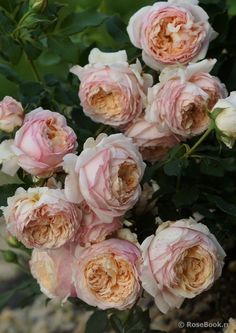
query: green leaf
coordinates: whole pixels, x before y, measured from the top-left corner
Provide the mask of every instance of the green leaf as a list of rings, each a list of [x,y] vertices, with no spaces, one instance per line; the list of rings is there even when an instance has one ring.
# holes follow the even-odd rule
[[[126,44],[130,43],[130,41],[127,33],[126,30],[127,25],[124,23],[118,15],[114,15],[116,16],[113,16],[106,21],[106,25],[108,33],[112,36],[114,40],[122,44]]]
[[[125,332],[128,333],[144,333],[148,332],[150,321],[149,310],[143,311],[142,310],[142,309],[136,306],[132,311],[128,318],[128,319],[125,324]]]
[[[197,200],[199,196],[199,190],[193,187],[187,187],[189,188],[184,188],[174,194],[173,198],[173,202],[174,202],[177,208],[184,206],[190,206]]]
[[[115,331],[115,332],[119,333],[123,333],[124,332],[123,327],[123,326],[122,322],[120,318],[114,314],[112,314],[110,318],[110,323],[112,327]]]
[[[13,31],[15,27],[15,23],[14,22],[1,7],[0,10],[0,33],[8,33]]]
[[[236,203],[234,204],[226,202],[225,200],[220,197],[216,195],[207,194],[206,197],[208,200],[208,201],[212,203],[218,208],[222,211],[229,215],[236,216]]]
[[[18,72],[16,72],[9,66],[5,64],[0,64],[0,74],[1,74],[7,78],[9,80],[18,84],[22,82],[22,80],[17,73]]]
[[[87,323],[85,333],[95,333],[93,332],[100,333],[104,333],[108,325],[108,321],[107,314],[105,311],[99,310],[97,311],[95,311],[90,317]]]
[[[0,47],[1,51],[0,52],[3,58],[9,61],[13,64],[17,64],[19,61],[21,57],[22,53],[22,47],[12,38],[8,36],[2,35],[0,39]]]
[[[67,16],[62,22],[60,26],[60,32],[64,35],[71,35],[77,33],[78,33],[89,27],[95,27],[101,25],[108,17],[106,14],[99,12],[89,10],[87,11],[77,13],[73,13]]]
[[[73,63],[77,63],[78,59],[79,53],[78,45],[76,45],[71,41],[69,37],[65,36],[49,36],[48,41],[48,47],[51,52],[55,54],[60,56],[62,60],[68,61]]]
[[[182,169],[188,166],[188,161],[186,160],[182,160],[176,159],[171,161],[166,164],[165,164],[164,168],[164,172],[169,176],[177,176],[181,175],[182,171]]]
[[[208,175],[218,177],[223,177],[225,172],[223,165],[222,165],[220,160],[214,160],[206,158],[204,158],[201,163],[200,169],[202,173]]]

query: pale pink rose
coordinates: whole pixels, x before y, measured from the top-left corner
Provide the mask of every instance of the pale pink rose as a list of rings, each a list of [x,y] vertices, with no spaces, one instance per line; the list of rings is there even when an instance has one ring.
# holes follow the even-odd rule
[[[226,96],[227,92],[224,85],[215,77],[208,74],[217,60],[212,59],[210,60],[204,60],[196,64],[191,64],[186,67],[179,67],[165,68],[160,75],[160,82],[148,90],[148,105],[145,118],[147,121],[155,123],[159,130],[164,132],[169,131],[186,138],[201,134],[208,128],[210,120],[208,113],[212,108],[218,99]]]
[[[147,6],[142,8],[131,17],[127,30],[131,41],[133,45],[143,50],[142,54],[144,62],[152,68],[158,70],[168,65],[179,64],[185,64],[203,59],[206,55],[210,41],[216,38],[217,34],[212,28],[208,22],[208,15],[198,4],[197,0],[170,0],[167,2],[158,2],[151,6]]]
[[[66,121],[65,117],[58,113],[39,108],[26,115],[23,126],[16,132],[13,149],[18,158],[18,164],[25,170],[31,174],[36,176],[43,177],[49,176],[62,165],[63,157],[68,153],[74,152],[77,147],[76,136],[72,128],[68,127]]]
[[[33,250],[31,259],[29,263],[32,275],[37,281],[40,286],[41,291],[50,299],[56,299],[62,302],[66,301],[68,297],[75,297],[76,295],[74,287],[72,281],[72,264],[74,256],[74,249],[70,246],[64,246],[60,248],[55,250],[41,250],[35,249]]]
[[[14,141],[15,140],[11,139],[9,140],[5,140],[0,143],[0,164],[2,164],[2,166],[1,171],[8,175],[13,176],[15,175],[19,168],[18,162],[18,158],[17,157],[13,151],[12,148]]]
[[[185,298],[193,298],[204,291],[210,288],[216,279],[220,277],[224,263],[223,261],[226,254],[214,236],[205,225],[201,224],[191,218],[189,219],[184,219],[174,222],[166,222],[160,225],[155,234],[147,238],[141,245],[143,261],[141,269],[141,279],[143,288],[154,297],[156,304],[160,311],[166,313],[171,309],[180,307]]]
[[[24,113],[22,105],[10,96],[6,96],[1,102],[0,100],[0,130],[2,130],[6,132],[13,132],[14,129],[22,125],[24,117]]]
[[[84,201],[80,206],[82,213],[82,217],[79,228],[77,234],[77,242],[82,246],[88,246],[95,243],[98,243],[105,240],[107,236],[108,236],[115,232],[122,227],[122,224],[120,218],[112,218],[112,217],[105,221],[97,216],[89,207]]]
[[[162,132],[158,129],[156,125],[145,120],[142,116],[134,122],[128,126],[125,132],[125,135],[133,139],[133,142],[137,144],[144,160],[151,162],[155,162],[159,160],[163,160],[166,156],[169,150],[180,142],[180,140],[177,135],[174,135],[171,131]]]
[[[51,189],[44,187],[40,187],[36,188],[29,188],[27,191],[22,188],[18,188],[14,196],[8,198],[8,207],[1,207],[7,224],[7,230],[27,247],[44,249],[57,248],[70,241],[74,240],[80,224],[81,216],[81,212],[78,206],[67,201],[63,191],[58,189]]]
[[[114,127],[120,127],[125,125],[138,116],[142,111],[145,105],[147,88],[152,85],[152,77],[148,74],[142,74],[142,69],[139,62],[133,65],[129,65],[127,61],[127,56],[125,51],[121,51],[113,53],[103,53],[97,49],[93,49],[90,54],[89,59],[89,64],[84,67],[74,66],[70,71],[78,76],[81,82],[79,92],[79,96],[84,113],[94,121],[110,125]]]
[[[139,279],[139,271],[141,256],[140,250],[134,244],[127,241],[116,239],[109,239],[86,248],[77,247],[75,251],[75,259],[73,267],[73,280],[78,297],[88,304],[104,309],[115,308],[121,310],[127,309],[133,306],[140,294],[141,289]]]
[[[83,152],[78,156],[71,154],[64,157],[64,168],[68,175],[65,180],[65,192],[69,201],[76,203],[80,203],[85,200],[91,209],[95,212],[97,216],[105,221],[110,220],[110,218],[123,216],[125,212],[132,208],[139,198],[140,192],[140,182],[144,172],[145,165],[139,152],[137,146],[133,144],[131,139],[126,137],[122,134],[116,134],[108,136],[103,134],[97,138],[96,143],[92,137],[86,141]]]

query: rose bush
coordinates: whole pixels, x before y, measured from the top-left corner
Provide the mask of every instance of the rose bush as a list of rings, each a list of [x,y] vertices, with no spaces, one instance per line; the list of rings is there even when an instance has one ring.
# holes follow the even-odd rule
[[[235,109],[235,46],[234,30],[235,18],[232,7],[229,12],[224,0],[204,1],[171,0],[167,2],[148,0],[132,2],[121,0],[117,3],[105,0],[71,2],[25,1],[11,1],[0,3],[1,53],[0,75],[5,78],[1,85],[0,120],[0,205],[7,231],[6,242],[0,253],[7,262],[16,264],[26,276],[15,290],[11,287],[1,298],[0,310],[17,291],[16,301],[22,297],[25,304],[41,293],[60,302],[66,301],[93,311],[86,327],[86,332],[103,332],[113,330],[117,332],[157,332],[155,311],[167,312],[181,306],[183,310],[173,312],[176,318],[186,312],[192,321],[195,312],[187,310],[205,299],[217,300],[214,316],[226,321],[234,315],[224,305],[221,289],[227,294],[226,280],[230,283],[229,272],[234,266],[235,223],[236,207],[234,197],[236,164],[234,119]],[[169,321],[166,315],[161,322]]]

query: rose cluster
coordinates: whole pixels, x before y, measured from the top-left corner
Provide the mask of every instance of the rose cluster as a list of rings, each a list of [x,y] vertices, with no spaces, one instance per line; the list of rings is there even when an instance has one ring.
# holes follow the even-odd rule
[[[181,306],[185,298],[192,298],[209,288],[221,274],[225,253],[207,227],[191,218],[164,222],[157,229],[156,234],[148,237],[139,245],[137,238],[129,229],[122,229],[125,214],[135,206],[141,194],[141,182],[145,169],[143,160],[154,162],[165,158],[169,150],[180,142],[202,133],[208,129],[210,122],[214,120],[220,138],[231,148],[236,138],[236,103],[235,92],[228,97],[225,87],[218,78],[210,74],[216,59],[204,59],[210,42],[217,35],[209,24],[206,12],[198,6],[197,0],[170,0],[142,8],[131,17],[127,30],[131,41],[135,47],[142,49],[142,60],[154,70],[161,70],[158,83],[154,83],[152,75],[145,73],[139,60],[129,65],[126,50],[107,54],[95,48],[90,52],[88,64],[84,67],[74,66],[70,71],[80,79],[79,96],[84,113],[93,120],[113,127],[117,133],[109,136],[103,133],[94,138],[88,138],[79,154],[76,134],[63,115],[40,107],[24,115],[23,107],[11,97],[5,97],[0,104],[0,130],[11,133],[16,129],[13,139],[3,141],[0,146],[0,160],[3,172],[14,175],[20,167],[35,180],[35,187],[17,189],[15,195],[9,198],[6,207],[1,207],[5,218],[7,230],[28,248],[33,249],[30,267],[33,276],[37,279],[42,291],[50,298],[56,298],[63,302],[70,297],[77,297],[89,304],[103,309],[114,308],[121,310],[131,308],[141,296],[143,289],[153,296],[157,307],[164,313],[173,308]]]

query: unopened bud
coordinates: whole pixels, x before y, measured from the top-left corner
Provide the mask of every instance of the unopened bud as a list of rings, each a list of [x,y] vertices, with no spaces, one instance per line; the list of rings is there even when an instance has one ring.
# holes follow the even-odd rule
[[[8,250],[4,250],[3,253],[3,257],[6,262],[13,263],[17,263],[18,261],[17,255],[12,251]]]
[[[30,0],[29,7],[31,9],[37,12],[41,12],[42,11],[47,7],[48,1],[49,0]]]

